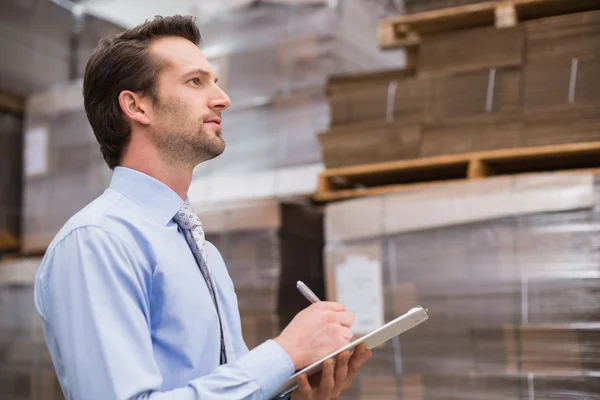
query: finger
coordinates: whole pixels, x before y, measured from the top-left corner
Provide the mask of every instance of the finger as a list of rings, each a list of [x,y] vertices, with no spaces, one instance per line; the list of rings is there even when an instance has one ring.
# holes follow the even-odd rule
[[[372,354],[370,350],[368,350],[365,343],[361,343],[356,349],[349,362],[348,373],[348,378],[354,379],[355,376],[364,363],[370,358]]]
[[[339,312],[336,314],[338,322],[342,325],[348,327],[352,326],[355,321],[355,317],[353,313],[347,312]]]
[[[334,386],[334,364],[333,360],[329,359],[325,363],[324,369],[322,375],[321,380],[318,391],[319,391],[319,398],[324,398],[326,399],[330,397],[332,390]]]
[[[339,329],[340,333],[344,338],[345,340],[349,342],[352,338],[353,337],[353,333],[349,328],[341,326]]]
[[[361,362],[362,360],[361,366],[369,360],[372,356],[372,351],[368,349],[362,354],[362,357]]]
[[[348,366],[347,375],[345,380],[342,386],[342,392],[343,392],[349,389],[359,370],[362,365],[362,355],[366,347],[366,343],[362,343],[355,348],[354,348],[349,359]]]
[[[357,346],[354,355],[353,353],[353,358],[356,359],[361,359],[364,355],[365,353],[369,351],[365,341]]]
[[[363,342],[359,344],[356,348],[356,353],[360,354],[367,350],[367,343],[363,341]]]
[[[357,357],[360,361],[361,366],[369,359],[370,359],[372,355],[372,351],[371,350],[367,348],[367,344],[364,342],[359,346],[361,351]]]
[[[340,395],[347,377],[348,373],[348,365],[350,357],[350,351],[346,351],[338,355],[336,363],[335,372],[335,382],[334,387],[332,391],[332,397],[336,398]]]
[[[335,368],[335,381],[341,381],[345,379],[347,375],[348,371],[348,367],[350,356],[349,351],[346,351],[337,356]]]
[[[345,306],[343,304],[336,302],[321,301],[321,302],[314,303],[312,306],[321,308],[337,312],[345,312],[346,310]]]
[[[310,398],[308,397],[312,392],[312,388],[309,382],[306,374],[303,374],[298,377],[297,381],[298,385],[298,389],[297,390],[307,398]]]

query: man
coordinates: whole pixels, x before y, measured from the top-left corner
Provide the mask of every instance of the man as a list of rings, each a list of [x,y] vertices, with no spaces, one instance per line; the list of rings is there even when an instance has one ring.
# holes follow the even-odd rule
[[[221,131],[221,114],[231,102],[217,84],[216,75],[199,48],[200,34],[192,18],[177,16],[152,20],[115,37],[102,40],[89,59],[84,76],[84,100],[86,112],[108,166],[114,171],[108,190],[67,222],[49,246],[36,277],[35,299],[54,366],[66,399],[265,399],[275,396],[277,388],[296,371],[350,342],[353,316],[338,303],[322,302],[311,305],[297,315],[280,335],[250,351],[243,342],[238,307],[233,285],[217,248],[205,241],[201,223],[186,198],[194,166],[222,154],[225,146]],[[303,376],[291,399],[335,398],[349,386],[359,368],[372,354],[362,346],[353,355],[343,354],[315,380]]]

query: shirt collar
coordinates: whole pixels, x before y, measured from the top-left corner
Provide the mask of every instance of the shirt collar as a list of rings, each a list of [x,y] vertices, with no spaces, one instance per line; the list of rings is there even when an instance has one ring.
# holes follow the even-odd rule
[[[129,199],[150,213],[163,225],[167,225],[184,203],[184,201],[178,194],[165,184],[157,179],[139,171],[124,167],[118,166],[114,168],[109,188],[116,191]],[[185,202],[189,203],[189,199],[186,198]]]

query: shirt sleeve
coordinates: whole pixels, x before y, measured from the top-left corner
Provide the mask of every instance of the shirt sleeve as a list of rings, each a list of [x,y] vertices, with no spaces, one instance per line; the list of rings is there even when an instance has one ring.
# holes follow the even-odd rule
[[[58,372],[66,389],[74,399],[102,400],[107,399],[186,399],[265,399],[273,397],[277,389],[293,372],[293,364],[283,349],[274,340],[269,340],[230,364],[219,366],[210,374],[192,380],[184,387],[164,392],[159,391],[162,381],[160,370],[153,356],[150,322],[150,300],[152,272],[144,259],[115,236],[98,227],[87,227],[76,229],[49,251],[44,260],[36,287],[36,305],[47,327],[46,338]]]

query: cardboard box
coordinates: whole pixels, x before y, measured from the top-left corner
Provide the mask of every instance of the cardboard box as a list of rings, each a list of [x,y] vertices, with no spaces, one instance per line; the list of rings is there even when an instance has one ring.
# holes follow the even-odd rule
[[[345,130],[348,125],[366,121],[377,122],[402,122],[406,117],[410,118],[414,115],[423,114],[426,110],[429,93],[430,82],[426,79],[390,75],[386,73],[387,81],[377,82],[372,82],[368,80],[360,86],[354,87],[350,85],[337,89],[330,88],[330,94],[328,98],[330,106],[331,119],[330,123],[331,127],[343,126]],[[359,79],[355,76],[350,76],[346,79]]]
[[[226,264],[236,290],[242,321],[244,338],[250,348],[254,347],[268,339],[273,339],[294,318],[296,314],[310,304],[296,289],[296,282],[301,279],[321,298],[325,298],[322,259],[324,240],[322,218],[322,211],[301,202],[282,202],[275,200],[266,200],[253,203],[227,206],[198,211],[206,231],[206,236],[219,250]]]
[[[23,140],[23,119],[22,115],[0,110],[0,250],[10,250],[18,249],[18,241],[21,234],[21,224],[22,174]]]
[[[105,163],[95,137],[83,109],[82,82],[78,81],[70,84],[59,85],[48,91],[31,96],[27,101],[24,143],[23,205],[22,225],[23,233],[21,251],[26,254],[44,252],[56,233],[69,218],[103,192],[110,182],[111,171]]]
[[[379,315],[387,322],[417,305],[427,308],[430,318],[427,322],[374,350],[373,361],[360,372],[360,388],[376,398],[395,398],[402,389],[396,379],[407,375],[420,377],[416,398],[431,399],[460,398],[496,399],[527,395],[533,390],[538,399],[537,384],[546,387],[545,396],[563,396],[559,390],[574,381],[582,382],[582,389],[571,396],[591,396],[599,381],[594,377],[600,370],[600,365],[594,356],[597,347],[600,275],[597,268],[598,256],[592,239],[599,217],[595,206],[600,185],[595,175],[585,173],[571,175],[537,174],[440,185],[330,204],[325,208],[327,299],[347,302],[348,309],[356,314],[355,335],[364,334],[375,326]]]
[[[318,137],[321,147],[323,162],[327,168],[339,167],[415,158],[421,156],[422,138],[421,126],[403,122],[397,123],[380,123],[374,122],[369,124],[344,126],[344,131],[340,128],[321,133]],[[366,130],[370,133],[365,134]]]
[[[493,67],[522,66],[525,62],[525,30],[522,24],[514,27],[499,29],[493,26],[451,31],[427,35],[420,46],[418,60],[418,75],[423,77],[427,76],[446,75],[457,72]]]
[[[524,22],[527,38],[527,63],[555,59],[559,57],[569,59],[575,57],[583,57],[593,54],[600,54],[600,10],[574,13],[539,19]]]

